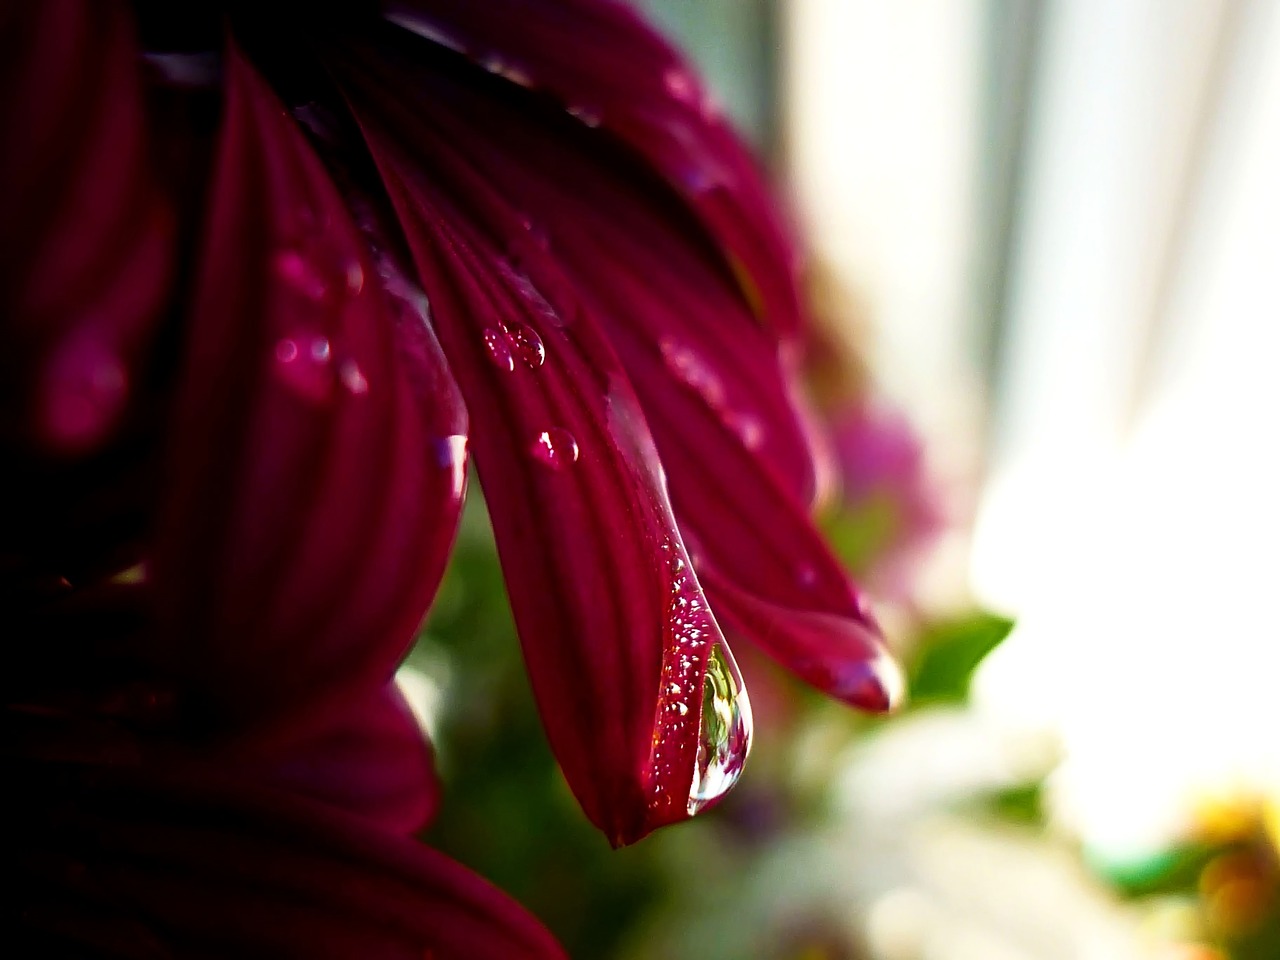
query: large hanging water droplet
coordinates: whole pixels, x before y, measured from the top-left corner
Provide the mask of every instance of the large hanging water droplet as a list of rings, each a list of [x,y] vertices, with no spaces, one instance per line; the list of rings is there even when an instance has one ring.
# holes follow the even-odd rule
[[[506,329],[488,328],[483,333],[483,339],[491,362],[500,369],[510,372],[514,370],[514,361],[508,335]]]
[[[752,734],[752,717],[748,695],[737,666],[727,645],[720,641],[711,650],[704,679],[700,734],[695,767],[688,800],[688,813],[693,816],[720,800],[736,783],[744,767],[750,749]]]
[[[531,455],[539,462],[554,469],[560,469],[575,462],[579,455],[579,447],[574,437],[567,431],[561,428],[551,428],[539,434],[530,449]]]
[[[530,369],[535,369],[541,366],[545,362],[546,354],[545,345],[537,332],[527,325],[517,323],[508,329],[507,336],[511,351],[516,356]]]

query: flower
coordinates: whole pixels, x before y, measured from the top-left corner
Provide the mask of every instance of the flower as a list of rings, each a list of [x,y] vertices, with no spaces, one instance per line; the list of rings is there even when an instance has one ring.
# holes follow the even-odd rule
[[[792,248],[753,166],[681,60],[625,6],[596,0],[165,4],[55,0],[5,9],[0,195],[3,281],[0,442],[14,482],[3,509],[0,567],[11,669],[4,681],[6,756],[22,770],[23,877],[41,877],[23,908],[27,930],[137,953],[209,938],[244,948],[347,954],[357,941],[445,956],[554,955],[554,943],[498,893],[408,837],[433,807],[431,763],[388,683],[437,587],[456,529],[469,452],[485,489],[515,618],[549,740],[584,813],[617,845],[714,804],[738,778],[751,734],[748,702],[718,620],[823,690],[869,709],[889,709],[901,683],[872,618],[808,518],[817,483],[805,425],[793,404],[788,358],[803,326]]]

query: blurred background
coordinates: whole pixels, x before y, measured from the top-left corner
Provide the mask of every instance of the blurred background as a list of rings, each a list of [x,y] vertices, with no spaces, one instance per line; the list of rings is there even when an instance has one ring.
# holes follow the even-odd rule
[[[436,742],[447,802],[431,839],[525,901],[579,958],[738,960],[1275,960],[1280,957],[1280,704],[1278,700],[1280,568],[1280,0],[644,0],[642,5],[699,62],[722,106],[769,165],[810,248],[812,293],[822,325],[808,376],[831,431],[844,485],[823,518],[839,553],[871,592],[910,674],[913,705],[891,720],[869,721],[811,694],[743,651],[758,734],[747,776],[719,810],[615,854],[580,816],[541,739],[479,499],[468,510],[452,570],[401,681]]]

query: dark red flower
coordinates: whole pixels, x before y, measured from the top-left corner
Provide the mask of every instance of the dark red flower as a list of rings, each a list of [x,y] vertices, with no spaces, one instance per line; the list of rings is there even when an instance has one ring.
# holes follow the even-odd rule
[[[527,662],[551,744],[586,815],[618,844],[715,803],[737,779],[750,740],[750,708],[715,616],[818,687],[867,709],[889,709],[899,684],[874,622],[808,519],[816,472],[786,368],[802,321],[791,249],[753,166],[681,60],[626,7],[596,0],[192,3],[15,0],[0,7],[0,298],[0,437],[12,486],[0,509],[0,588],[7,622],[4,748],[20,777],[18,878],[27,884],[21,929],[130,956],[177,953],[490,956],[554,955],[555,944],[497,893],[408,838],[435,803],[430,760],[388,683],[438,585],[458,522],[469,443],[487,499]]]

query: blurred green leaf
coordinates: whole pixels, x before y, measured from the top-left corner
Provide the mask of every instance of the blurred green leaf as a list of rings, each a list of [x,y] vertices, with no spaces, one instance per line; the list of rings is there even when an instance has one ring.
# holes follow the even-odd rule
[[[984,658],[1008,636],[1014,625],[1011,620],[988,613],[979,612],[958,620],[929,625],[920,638],[920,651],[909,671],[909,685],[911,704],[918,705],[944,703],[962,703],[967,699],[973,674]]]

